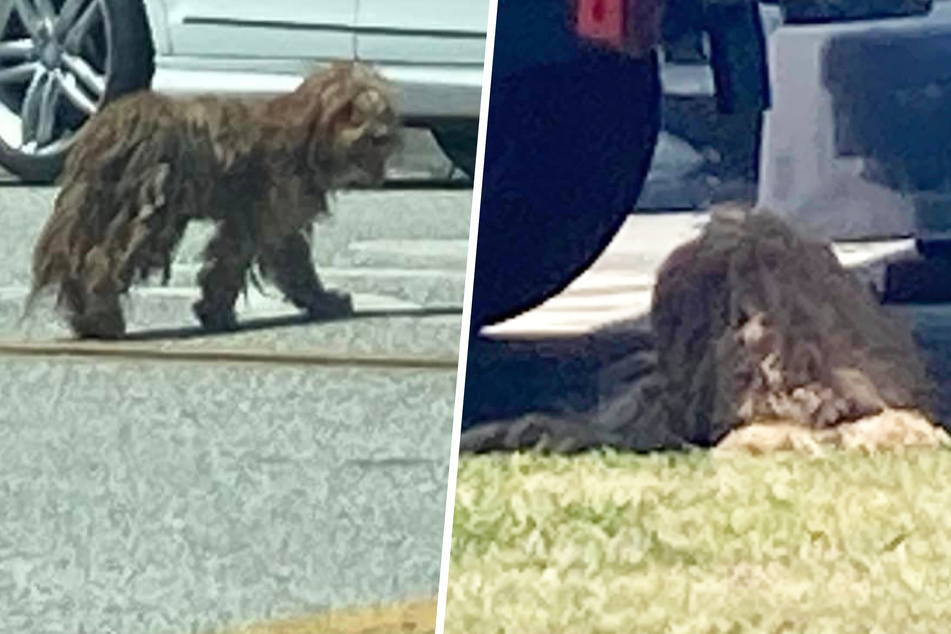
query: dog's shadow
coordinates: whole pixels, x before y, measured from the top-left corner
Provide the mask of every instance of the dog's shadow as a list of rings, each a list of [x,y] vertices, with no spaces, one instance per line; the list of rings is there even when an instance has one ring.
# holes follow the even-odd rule
[[[356,311],[349,315],[337,317],[312,317],[302,313],[260,318],[252,318],[240,321],[234,329],[219,331],[209,331],[198,326],[141,330],[127,333],[121,340],[126,341],[182,340],[230,336],[243,333],[348,321],[405,317],[415,317],[419,318],[462,315],[462,307],[438,307],[403,309],[368,310]]]

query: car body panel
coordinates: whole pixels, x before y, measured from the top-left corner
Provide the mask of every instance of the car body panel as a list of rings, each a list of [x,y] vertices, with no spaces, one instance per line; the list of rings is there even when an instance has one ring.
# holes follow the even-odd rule
[[[142,2],[150,28],[153,41],[153,46],[157,57],[171,54],[172,50],[165,0],[144,0]]]
[[[355,51],[354,31],[356,0],[322,0],[315,2],[290,0],[164,0],[168,29],[173,55],[281,58],[303,56],[320,59],[335,58],[353,58]]]
[[[481,101],[483,67],[439,66],[435,65],[421,66],[377,64],[377,69],[397,86],[400,105],[407,123],[423,125],[441,120],[478,119]],[[163,93],[183,96],[208,93],[249,97],[270,97],[293,90],[301,82],[302,76],[295,64],[281,64],[279,60],[268,60],[271,64],[207,63],[205,59],[164,57],[158,59],[152,88]]]
[[[373,63],[397,86],[407,121],[431,122],[441,119],[477,119],[479,115],[489,2],[466,0],[323,0],[316,2],[297,0],[144,0],[157,54],[153,89],[179,95],[214,93],[267,98],[293,89],[310,69],[332,59],[359,59]]]
[[[382,61],[415,64],[468,64],[482,66],[484,59],[488,12],[488,4],[469,0],[412,0],[408,3],[389,0],[359,0],[357,16],[357,56],[361,59],[374,62]]]

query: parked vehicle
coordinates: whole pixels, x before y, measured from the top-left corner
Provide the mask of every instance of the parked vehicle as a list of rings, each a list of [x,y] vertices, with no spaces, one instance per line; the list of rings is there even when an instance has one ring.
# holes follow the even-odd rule
[[[292,89],[313,63],[334,59],[358,59],[374,64],[400,88],[407,125],[429,128],[450,159],[471,176],[474,170],[488,11],[488,1],[454,0],[98,0],[8,0],[0,3],[0,165],[24,180],[43,183],[56,179],[72,138],[88,118],[110,100],[147,86],[171,94],[215,93],[269,97]]]
[[[820,25],[802,6],[796,5],[797,15],[807,13],[810,20],[806,27],[790,22],[772,35],[770,64],[774,77],[775,104],[769,113],[759,203],[787,216],[819,237],[837,240],[914,238],[922,256],[947,258],[951,251],[951,128],[946,124],[951,104],[951,75],[947,62],[951,53],[951,2],[916,0],[842,0],[843,9]],[[860,8],[867,19],[854,19]]]

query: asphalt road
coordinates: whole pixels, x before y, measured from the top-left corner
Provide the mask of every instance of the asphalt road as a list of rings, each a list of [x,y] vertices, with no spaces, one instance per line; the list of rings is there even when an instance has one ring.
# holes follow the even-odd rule
[[[9,357],[0,356],[0,595],[0,632],[157,634],[215,630],[249,621],[312,613],[329,608],[435,594],[438,586],[456,371]],[[221,347],[256,350],[456,357],[458,351],[472,190],[445,188],[346,193],[337,198],[334,220],[319,230],[313,251],[327,284],[354,291],[357,319],[323,324],[295,321],[295,311],[276,297],[252,292],[238,314],[251,327],[230,336],[199,337],[189,307],[197,292],[192,282],[205,228],[191,229],[176,262],[171,287],[139,289],[130,303],[132,333],[164,348]],[[3,341],[44,340],[68,335],[46,304],[24,324],[17,321],[27,285],[31,244],[50,209],[54,189],[24,187],[11,181],[0,184],[0,333]],[[440,164],[420,155],[417,167]]]

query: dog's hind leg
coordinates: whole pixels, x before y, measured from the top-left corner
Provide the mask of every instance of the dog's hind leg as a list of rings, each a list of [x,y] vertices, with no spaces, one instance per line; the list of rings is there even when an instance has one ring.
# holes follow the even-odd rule
[[[353,311],[352,299],[348,293],[326,289],[320,280],[313,264],[310,245],[305,232],[299,231],[288,236],[271,248],[263,248],[259,254],[259,261],[262,273],[275,284],[290,302],[313,317],[324,318],[341,317],[351,315]]]
[[[90,249],[83,259],[81,274],[67,289],[65,284],[61,295],[70,315],[70,323],[75,333],[83,337],[116,338],[123,336],[126,327],[119,298],[128,292],[137,275],[142,279],[159,264],[167,272],[171,252],[183,233],[185,224],[180,218],[163,213],[166,198],[163,189],[170,169],[163,164],[152,170],[150,175],[139,188],[137,205],[124,207],[110,219],[97,246]]]
[[[101,247],[94,247],[85,257],[83,280],[65,280],[63,286],[63,296],[70,326],[75,335],[80,338],[117,339],[124,335],[126,326],[120,301],[121,289],[115,277],[106,251]]]
[[[198,282],[203,296],[193,304],[193,312],[207,331],[224,331],[233,330],[238,326],[234,308],[238,297],[245,288],[248,271],[255,255],[251,234],[242,227],[228,222],[222,222],[207,245],[203,255],[204,263],[198,275]]]

